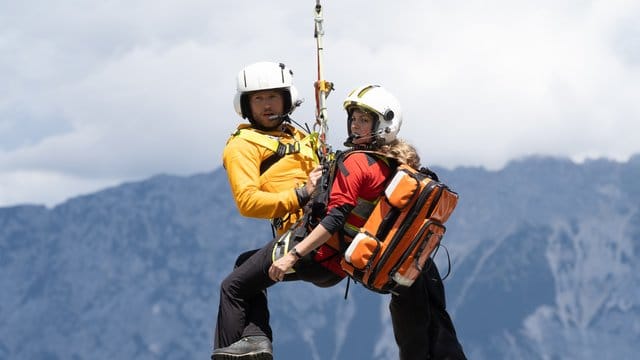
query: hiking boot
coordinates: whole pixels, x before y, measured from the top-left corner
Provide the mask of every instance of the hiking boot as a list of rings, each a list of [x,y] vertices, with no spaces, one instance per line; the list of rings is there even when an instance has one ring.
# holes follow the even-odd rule
[[[273,360],[271,341],[265,336],[248,336],[234,343],[227,347],[215,349],[211,357],[212,360]]]

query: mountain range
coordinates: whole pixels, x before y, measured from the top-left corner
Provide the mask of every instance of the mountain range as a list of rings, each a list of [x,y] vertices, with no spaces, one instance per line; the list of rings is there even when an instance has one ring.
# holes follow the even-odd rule
[[[218,287],[240,253],[260,246],[272,237],[268,221],[240,217],[231,196],[223,168],[191,176],[161,175],[77,197],[51,208],[38,205],[0,207],[0,359],[209,359],[218,301]],[[434,168],[441,179],[461,196],[435,260],[445,280],[448,308],[469,359],[635,359],[640,342],[640,154],[623,163],[600,159],[577,164],[567,159],[533,156],[512,162],[496,172],[470,166],[453,169]],[[275,359],[393,359],[398,358],[387,308],[390,296],[372,293],[352,282],[345,301],[346,281],[324,290],[305,283],[278,284],[269,290]]]

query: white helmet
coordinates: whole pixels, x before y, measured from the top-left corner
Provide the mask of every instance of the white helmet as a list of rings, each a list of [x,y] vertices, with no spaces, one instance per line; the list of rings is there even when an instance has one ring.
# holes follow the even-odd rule
[[[383,88],[378,85],[363,85],[351,91],[345,100],[343,106],[347,112],[348,116],[348,132],[351,137],[351,117],[354,107],[360,107],[377,116],[374,119],[373,130],[376,140],[376,145],[380,145],[387,144],[395,140],[402,123],[402,114],[400,104],[394,96]]]
[[[248,94],[255,91],[273,89],[281,89],[285,90],[283,95],[285,115],[291,114],[302,101],[298,97],[298,91],[292,83],[293,77],[293,72],[282,63],[268,62],[257,62],[246,67],[237,74],[237,91],[234,100],[234,106],[236,111],[241,117],[246,118],[253,122],[251,111],[248,100]]]

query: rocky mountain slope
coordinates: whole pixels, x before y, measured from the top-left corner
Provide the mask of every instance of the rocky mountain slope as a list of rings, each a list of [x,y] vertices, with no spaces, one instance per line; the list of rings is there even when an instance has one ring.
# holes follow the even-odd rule
[[[130,183],[73,199],[52,209],[30,205],[0,208],[0,359],[208,359],[215,320],[219,284],[240,252],[260,245],[272,236],[267,222],[239,217],[231,198],[223,169],[188,177],[158,176],[142,182]],[[478,168],[436,169],[442,179],[461,195],[460,204],[449,223],[444,241],[451,259],[451,274],[445,282],[450,310],[469,359],[634,359],[640,338],[640,155],[624,164],[599,159],[578,165],[567,160],[533,157],[511,163],[499,172]],[[269,290],[276,359],[394,359],[397,355],[387,312],[388,297],[372,293],[352,284],[348,299],[344,300],[345,282],[331,289],[319,289],[307,284],[284,284]],[[435,257],[443,275],[448,269],[446,252],[442,248]]]

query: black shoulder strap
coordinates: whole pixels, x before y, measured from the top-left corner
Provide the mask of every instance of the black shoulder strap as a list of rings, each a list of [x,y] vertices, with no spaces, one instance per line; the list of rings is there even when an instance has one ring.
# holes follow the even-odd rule
[[[274,153],[260,163],[260,175],[264,174],[268,169],[282,158],[278,153]]]
[[[345,152],[337,150],[335,153],[332,160],[324,164],[323,173],[317,184],[316,189],[311,196],[310,200],[306,205],[304,211],[307,224],[314,228],[317,225],[319,221],[326,213],[329,196],[335,176],[335,172],[344,157]]]
[[[439,182],[439,179],[436,173],[427,167],[421,167],[418,171],[424,174],[431,179],[435,181]]]

